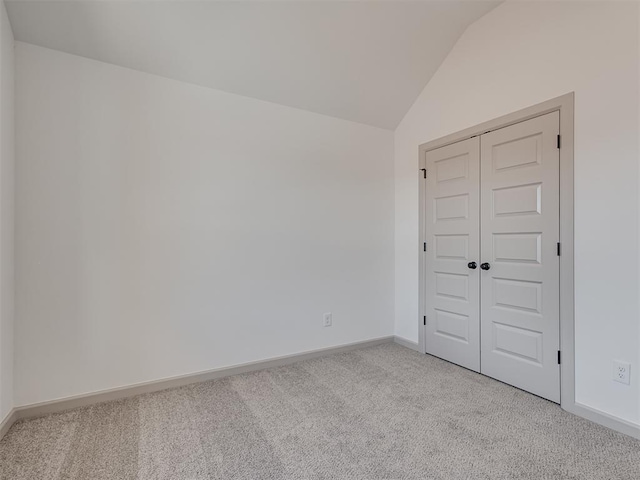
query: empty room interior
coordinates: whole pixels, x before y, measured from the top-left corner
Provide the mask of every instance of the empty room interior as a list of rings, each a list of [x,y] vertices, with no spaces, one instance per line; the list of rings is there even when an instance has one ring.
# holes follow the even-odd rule
[[[0,480],[409,479],[433,480],[532,479],[640,480],[640,1],[398,0],[65,0],[0,0]]]

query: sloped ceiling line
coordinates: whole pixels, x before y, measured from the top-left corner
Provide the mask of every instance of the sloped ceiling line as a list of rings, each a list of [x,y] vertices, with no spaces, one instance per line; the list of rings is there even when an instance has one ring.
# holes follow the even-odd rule
[[[500,3],[496,1],[375,1],[359,2],[307,1],[303,2],[185,1],[5,1],[16,40],[195,84],[387,129],[395,128],[468,25],[472,23]]]

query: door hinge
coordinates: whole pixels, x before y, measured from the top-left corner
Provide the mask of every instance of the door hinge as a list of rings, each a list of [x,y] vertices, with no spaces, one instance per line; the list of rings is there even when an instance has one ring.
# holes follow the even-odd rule
[[[427,242],[424,242],[423,247],[423,251],[426,252],[427,250]]]
[[[427,169],[425,168],[421,168],[423,169],[419,169],[423,172],[423,178],[425,178],[426,180],[427,176]]]
[[[559,366],[561,363],[561,352],[560,349],[557,353],[557,360]]]
[[[423,325],[427,326],[426,325],[426,318],[427,320],[426,314],[423,318]]]
[[[557,256],[560,256],[561,254],[561,244],[559,241],[557,244]]]
[[[560,149],[561,147],[561,137],[558,133],[557,138],[557,148]]]

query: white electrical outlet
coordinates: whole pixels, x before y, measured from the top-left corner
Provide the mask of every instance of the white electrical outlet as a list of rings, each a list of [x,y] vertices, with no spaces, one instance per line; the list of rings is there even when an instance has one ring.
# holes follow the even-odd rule
[[[630,363],[616,360],[613,360],[613,379],[614,381],[629,385],[630,383]]]
[[[324,327],[328,327],[332,326],[332,313],[325,313],[323,317],[323,323]]]

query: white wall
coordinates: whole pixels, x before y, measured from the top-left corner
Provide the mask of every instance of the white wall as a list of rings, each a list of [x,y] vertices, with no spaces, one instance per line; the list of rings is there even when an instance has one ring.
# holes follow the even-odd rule
[[[576,401],[631,422],[640,423],[640,364],[638,223],[639,205],[638,157],[640,121],[638,115],[639,95],[638,4],[631,2],[507,2],[470,26],[402,121],[395,133],[396,234],[395,333],[416,342],[418,335],[418,168],[417,148],[420,144],[575,90],[575,251]],[[625,359],[633,363],[631,387],[612,382],[612,358]]]
[[[199,87],[17,42],[16,47],[16,125],[17,131],[16,212],[16,405],[22,405],[393,334],[393,132]],[[322,328],[322,312],[333,311],[333,328]]]
[[[1,1],[0,10],[0,423],[13,408],[14,322],[14,254],[13,250],[14,234],[14,39],[4,4]]]

